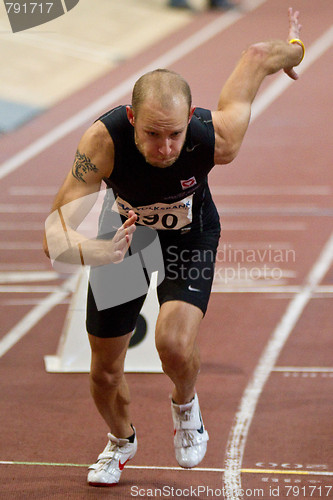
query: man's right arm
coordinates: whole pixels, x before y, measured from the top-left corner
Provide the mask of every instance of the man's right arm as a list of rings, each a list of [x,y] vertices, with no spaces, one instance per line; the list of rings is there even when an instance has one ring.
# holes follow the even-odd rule
[[[112,240],[105,240],[89,239],[77,232],[77,228],[88,214],[95,203],[101,187],[102,179],[110,176],[113,168],[114,156],[114,144],[109,134],[102,122],[98,121],[88,129],[80,140],[71,171],[69,172],[54,201],[51,212],[46,221],[43,247],[46,255],[56,262],[78,265],[102,265],[112,262],[118,262],[122,260],[130,242],[131,236],[135,228],[134,223],[137,218],[133,214],[117,232]]]

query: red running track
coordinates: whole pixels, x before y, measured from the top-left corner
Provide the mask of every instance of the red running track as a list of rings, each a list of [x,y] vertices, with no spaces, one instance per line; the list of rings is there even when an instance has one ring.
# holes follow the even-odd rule
[[[128,374],[128,380],[133,396],[132,408],[139,439],[139,452],[123,474],[121,484],[109,491],[86,487],[86,465],[92,463],[104,446],[107,429],[95,409],[89,394],[88,374],[50,374],[45,371],[43,356],[56,352],[71,293],[63,287],[67,277],[54,275],[40,248],[44,221],[54,194],[70,166],[80,134],[99,113],[120,102],[128,102],[131,78],[152,63],[166,64],[189,80],[196,105],[214,108],[221,87],[244,47],[254,41],[286,35],[287,1],[266,0],[252,11],[226,15],[203,13],[183,29],[127,62],[17,131],[0,139],[1,211],[0,313],[1,323],[1,443],[0,470],[2,498],[84,499],[111,496],[115,498],[152,497],[195,498],[333,498],[332,413],[332,308],[333,286],[332,199],[333,185],[331,145],[332,116],[329,98],[332,86],[332,8],[330,0],[294,0],[293,7],[301,10],[304,40],[307,50],[300,79],[284,88],[285,78],[277,75],[267,79],[258,98],[251,125],[238,158],[230,166],[216,167],[209,178],[221,216],[223,233],[219,249],[214,292],[200,333],[202,368],[197,388],[210,438],[207,454],[199,469],[179,470],[173,455],[171,419],[169,409],[170,384],[163,374]],[[188,39],[206,26],[210,38],[191,49]],[[113,89],[109,99],[80,117],[76,114]],[[177,57],[168,51],[177,46]],[[26,147],[41,146],[33,152]]]

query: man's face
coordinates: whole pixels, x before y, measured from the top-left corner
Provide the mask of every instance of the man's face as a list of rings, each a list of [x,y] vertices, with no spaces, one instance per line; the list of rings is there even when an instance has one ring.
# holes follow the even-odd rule
[[[135,142],[138,149],[148,163],[159,168],[165,168],[170,166],[177,160],[179,156],[185,141],[188,123],[192,116],[194,108],[191,109],[189,114],[188,106],[184,99],[178,99],[166,109],[164,108],[155,101],[148,100],[141,104],[139,111],[135,117],[133,114],[132,108],[128,107],[127,110],[128,119],[135,129]]]

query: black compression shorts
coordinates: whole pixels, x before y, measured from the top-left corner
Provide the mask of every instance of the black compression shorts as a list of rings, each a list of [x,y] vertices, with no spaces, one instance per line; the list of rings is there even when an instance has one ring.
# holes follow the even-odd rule
[[[213,229],[209,229],[202,232],[192,231],[181,235],[179,231],[160,231],[159,235],[164,259],[165,277],[161,284],[157,287],[157,294],[160,305],[168,301],[177,300],[186,302],[198,307],[204,315],[206,312],[214,276],[214,268],[217,248],[221,230],[217,227]],[[135,330],[137,319],[145,299],[145,295],[125,303],[108,309],[98,310],[89,284],[87,307],[87,320],[86,324],[88,333],[95,336],[105,338],[122,336]]]

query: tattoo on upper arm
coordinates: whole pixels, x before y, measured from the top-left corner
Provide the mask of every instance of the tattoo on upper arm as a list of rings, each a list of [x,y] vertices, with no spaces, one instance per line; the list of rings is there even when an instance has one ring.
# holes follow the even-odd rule
[[[83,182],[87,182],[84,179],[84,175],[91,171],[96,172],[98,172],[98,169],[85,154],[81,154],[78,149],[75,155],[75,160],[72,169],[72,175],[78,180]]]

